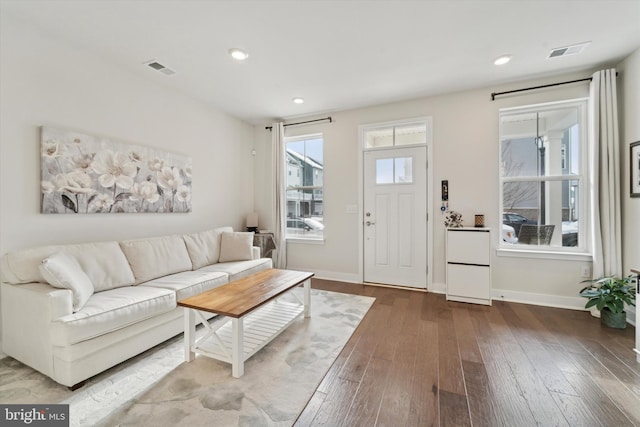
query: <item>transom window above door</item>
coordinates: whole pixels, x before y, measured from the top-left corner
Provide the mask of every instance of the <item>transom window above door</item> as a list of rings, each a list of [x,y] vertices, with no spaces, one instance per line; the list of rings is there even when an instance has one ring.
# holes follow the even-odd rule
[[[423,145],[430,142],[430,128],[428,120],[414,121],[390,124],[385,124],[369,127],[364,130],[364,149],[370,149],[415,145]]]

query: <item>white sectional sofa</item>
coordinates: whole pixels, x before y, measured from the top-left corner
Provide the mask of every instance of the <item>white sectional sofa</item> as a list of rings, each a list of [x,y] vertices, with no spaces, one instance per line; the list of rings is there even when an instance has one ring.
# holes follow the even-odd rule
[[[271,258],[260,258],[259,248],[252,246],[253,233],[234,233],[230,226],[187,235],[176,235],[134,240],[37,247],[8,253],[3,256],[1,270],[2,338],[3,352],[34,368],[61,384],[73,387],[87,379],[182,332],[183,328],[182,308],[176,305],[179,300],[222,285],[241,277],[272,267]]]

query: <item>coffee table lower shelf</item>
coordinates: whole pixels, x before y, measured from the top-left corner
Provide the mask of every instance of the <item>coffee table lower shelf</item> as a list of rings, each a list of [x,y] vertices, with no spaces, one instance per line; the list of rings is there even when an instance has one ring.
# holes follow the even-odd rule
[[[186,309],[198,317],[198,321],[204,325],[208,330],[206,334],[191,345],[189,353],[196,353],[232,364],[232,375],[237,378],[243,375],[243,362],[251,357],[281,333],[299,317],[303,315],[305,310],[304,305],[279,300],[275,300],[261,307],[242,318],[235,318],[222,316],[211,325],[199,310],[191,309]],[[236,354],[233,347],[237,345],[238,349],[242,345],[242,354]],[[194,319],[186,321],[193,324]],[[237,344],[233,340],[237,339]]]
[[[197,353],[232,364],[232,377],[239,378],[244,374],[244,362],[277,336],[300,316],[310,317],[311,307],[311,279],[314,273],[279,269],[267,269],[233,281],[227,284],[178,301],[178,305],[184,308],[184,338],[185,360],[189,362],[195,359]],[[206,329],[205,335],[196,341],[196,316]],[[219,318],[211,324],[206,320],[211,313],[218,314]],[[298,297],[296,289],[302,284],[302,299]],[[282,298],[286,293],[293,298]]]

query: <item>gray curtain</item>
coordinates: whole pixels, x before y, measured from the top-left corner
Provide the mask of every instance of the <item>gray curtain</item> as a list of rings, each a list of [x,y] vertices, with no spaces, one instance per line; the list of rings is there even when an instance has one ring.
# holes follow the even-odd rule
[[[273,212],[274,224],[274,238],[276,243],[277,249],[273,252],[274,266],[282,269],[286,268],[286,242],[285,238],[286,232],[286,212],[287,208],[286,201],[286,165],[284,135],[284,127],[282,122],[272,123],[272,167],[274,180],[273,184],[274,194]]]
[[[621,216],[620,161],[616,85],[616,69],[608,69],[594,73],[590,87],[590,127],[589,144],[591,183],[592,213],[591,236],[593,256],[593,278],[622,274],[621,249]]]

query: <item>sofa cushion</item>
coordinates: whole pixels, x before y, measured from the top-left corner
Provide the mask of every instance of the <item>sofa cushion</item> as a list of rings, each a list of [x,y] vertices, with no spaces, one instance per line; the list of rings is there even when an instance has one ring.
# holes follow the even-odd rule
[[[130,240],[120,242],[120,246],[125,254],[135,278],[135,284],[139,284],[155,278],[175,273],[192,269],[192,265],[183,238],[176,235],[153,238]]]
[[[233,232],[232,227],[222,227],[193,234],[184,235],[183,237],[191,260],[193,271],[202,267],[213,264],[218,262],[220,254],[220,240],[222,232]]]
[[[253,244],[254,232],[223,232],[221,236],[221,244],[219,262],[245,261],[253,259]]]
[[[59,318],[52,322],[51,328],[52,344],[60,346],[66,346],[80,342],[123,328],[127,326],[172,310],[177,306],[175,292],[160,288],[128,286],[109,290],[93,294],[82,309],[75,313]]]
[[[237,279],[248,276],[254,273],[271,268],[272,268],[272,260],[269,258],[260,258],[249,261],[244,261],[219,263],[204,267],[197,271],[205,271],[214,272],[214,271],[227,273],[229,276],[229,281],[237,280]]]
[[[9,283],[16,284],[35,282],[47,283],[40,271],[39,266],[42,260],[58,252],[65,252],[74,257],[91,280],[95,292],[133,284],[135,279],[133,273],[117,241],[69,245],[43,246],[11,252],[6,254],[3,258],[3,264],[2,268],[3,280]]]
[[[177,294],[177,301],[187,298],[228,283],[228,275],[223,272],[209,272],[200,270],[198,271],[187,271],[174,274],[154,279],[139,285],[141,287],[147,286],[161,288],[173,291]]]
[[[41,273],[48,283],[57,288],[71,289],[73,297],[73,311],[75,312],[82,308],[88,300],[94,291],[93,285],[90,279],[82,269],[77,260],[72,256],[66,253],[59,252],[43,260],[39,267]]]

